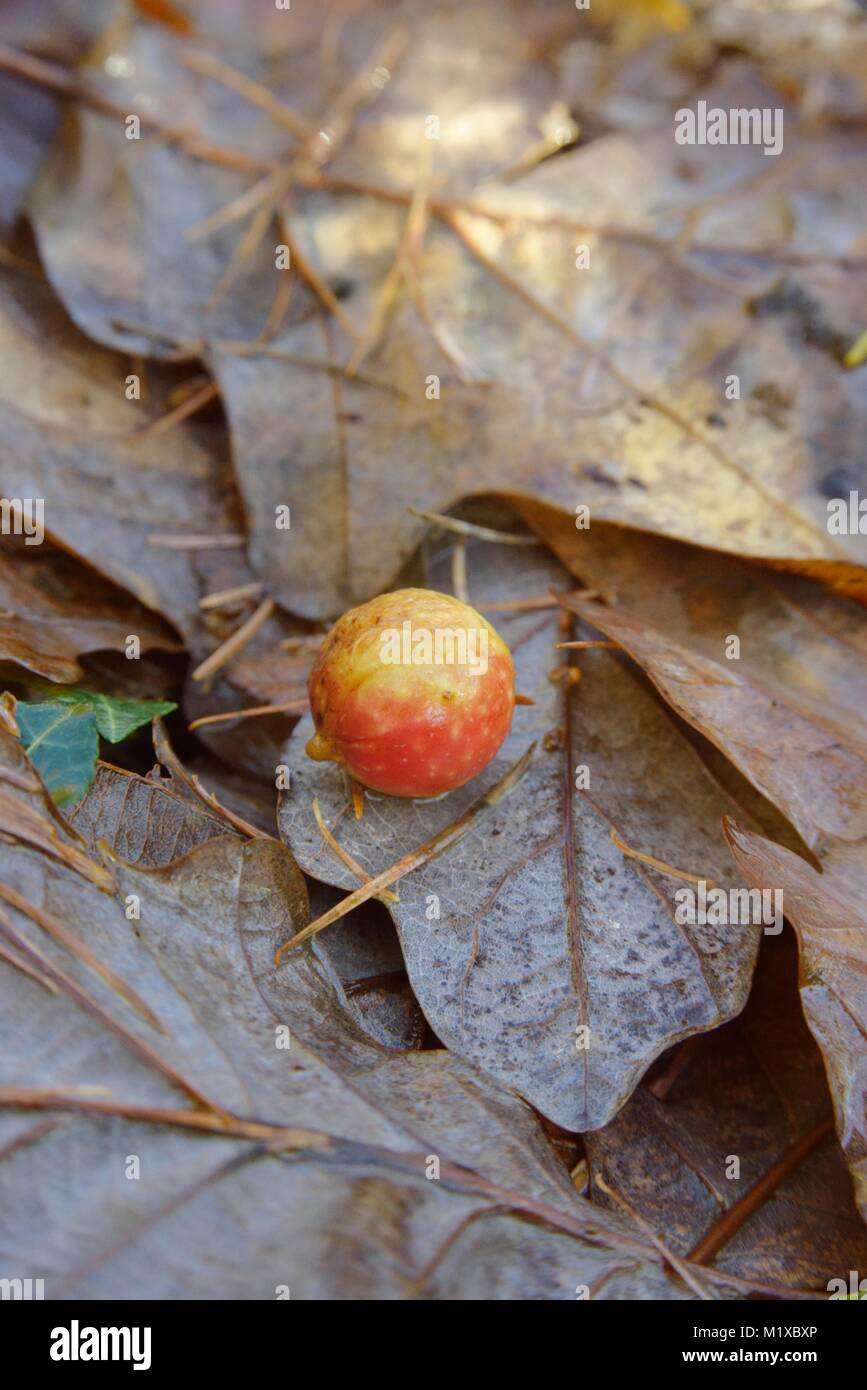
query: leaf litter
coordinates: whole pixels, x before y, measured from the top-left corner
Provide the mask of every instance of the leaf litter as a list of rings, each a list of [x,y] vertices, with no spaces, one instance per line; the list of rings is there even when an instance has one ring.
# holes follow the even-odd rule
[[[864,549],[859,534],[832,535],[826,506],[863,482],[864,93],[862,28],[825,7],[821,73],[795,7],[601,5],[590,20],[543,5],[349,5],[340,25],[234,1],[194,17],[185,6],[22,6],[0,36],[0,486],[4,498],[45,498],[45,544],[3,534],[0,569],[0,884],[0,978],[4,1023],[0,1167],[13,1198],[1,1262],[45,1269],[51,1296],[272,1297],[475,1299],[818,1297],[865,1258],[864,867]],[[306,678],[327,621],[392,584],[431,585],[479,606],[512,646],[522,698],[502,754],[473,784],[436,803],[367,796],[360,821],[337,769],[304,759]],[[697,89],[710,103],[784,108],[786,152],[675,145],[668,122]],[[678,894],[701,888],[781,890],[794,937],[760,939],[762,926],[678,921]],[[142,1153],[146,1181],[127,1183],[118,1154]],[[111,739],[119,767],[99,761],[98,735]],[[125,138],[131,108],[140,110],[141,140]]]

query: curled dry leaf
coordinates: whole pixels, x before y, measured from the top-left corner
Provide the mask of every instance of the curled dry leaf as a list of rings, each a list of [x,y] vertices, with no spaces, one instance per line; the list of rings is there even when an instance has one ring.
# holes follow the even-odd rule
[[[737,825],[728,824],[727,834],[733,854],[747,880],[759,888],[782,890],[786,913],[797,934],[800,952],[800,994],[807,1022],[822,1051],[834,1102],[837,1132],[852,1171],[858,1205],[867,1220],[867,917],[864,910],[867,874],[864,843],[836,845],[825,857],[821,874],[792,852]]]
[[[85,560],[173,623],[194,646],[205,638],[197,603],[202,593],[211,586],[211,565],[243,567],[236,556],[227,561],[225,552],[193,552],[155,548],[147,543],[153,533],[205,532],[217,536],[239,529],[230,472],[213,447],[215,435],[189,423],[163,438],[132,444],[127,436],[141,421],[141,403],[126,399],[124,384],[130,368],[113,354],[87,343],[68,321],[47,289],[5,272],[0,280],[0,348],[5,366],[0,391],[0,486],[7,496],[44,498],[46,535]]]
[[[630,652],[674,710],[710,740],[804,837],[788,849],[746,830],[729,829],[732,852],[749,882],[767,889],[783,889],[784,911],[799,932],[802,1001],[812,1029],[824,1052],[837,1110],[837,1128],[853,1172],[862,1210],[865,1088],[862,1035],[859,892],[867,878],[865,867],[867,727],[863,716],[867,697],[867,645],[860,608],[798,576],[764,573],[749,565],[656,538],[621,534],[612,527],[579,533],[549,509],[525,502],[518,510],[546,538],[581,581],[611,591],[610,605],[576,600],[574,609]],[[792,851],[813,850],[821,873]],[[737,635],[737,660],[726,660],[733,633]]]
[[[865,794],[867,763],[867,734],[861,716],[824,708],[814,692],[811,709],[785,688],[767,689],[752,673],[748,662],[742,674],[738,661],[726,661],[725,647],[713,658],[674,639],[664,630],[649,625],[626,609],[578,599],[569,601],[575,612],[622,646],[640,664],[675,711],[719,747],[751,783],[787,816],[810,848],[817,848],[828,838],[859,840],[867,833],[867,804]],[[857,655],[851,663],[857,681],[867,668]],[[832,638],[824,643],[832,656],[841,655]],[[763,657],[756,662],[760,672]]]
[[[601,527],[578,532],[549,508],[522,502],[517,509],[550,542],[581,583],[610,593],[610,605],[581,599],[569,600],[574,610],[630,653],[670,705],[711,742],[788,818],[810,848],[819,851],[829,839],[858,840],[867,832],[866,764],[867,756],[867,644],[860,607],[796,575],[778,574],[674,542]]]
[[[97,651],[123,652],[130,633],[139,637],[141,650],[178,650],[178,642],[167,623],[64,554],[45,547],[10,546],[6,541],[0,551],[0,660],[12,662],[36,675],[63,684],[79,683],[84,673],[78,657]]]
[[[345,888],[358,886],[321,839],[311,807],[315,795],[332,832],[369,874],[375,874],[457,818],[536,737],[542,747],[518,789],[453,848],[400,881],[400,903],[390,905],[414,989],[436,1035],[452,1050],[519,1092],[548,1117],[573,1130],[597,1129],[620,1107],[654,1057],[676,1039],[715,1025],[740,1010],[746,997],[757,943],[756,928],[701,928],[675,923],[675,881],[620,853],[611,839],[612,829],[629,845],[728,886],[736,881],[722,841],[718,820],[731,803],[711,781],[690,746],[627,666],[607,652],[595,652],[576,691],[548,677],[556,663],[557,615],[520,612],[497,620],[513,652],[519,689],[535,697],[535,706],[519,708],[501,756],[469,786],[437,802],[368,796],[363,820],[350,816],[340,771],[304,758],[307,722],[300,723],[283,756],[291,771],[291,790],[280,798],[279,828],[306,871]],[[468,567],[474,604],[564,587],[563,572],[544,556],[485,545],[470,547]],[[447,589],[447,556],[439,584]]]

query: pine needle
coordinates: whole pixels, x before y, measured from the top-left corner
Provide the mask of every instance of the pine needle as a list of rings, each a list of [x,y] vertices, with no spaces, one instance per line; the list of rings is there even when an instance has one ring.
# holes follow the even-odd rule
[[[616,832],[611,830],[611,839],[624,855],[646,864],[662,873],[685,881],[699,883],[704,882],[709,890],[717,886],[715,881],[706,879],[705,875],[695,874],[680,870],[654,857],[636,850],[625,844]]]
[[[207,382],[204,386],[193,392],[183,401],[160,417],[135,431],[129,436],[130,442],[138,442],[161,435],[203,409],[219,396],[219,390],[215,382]]]
[[[315,132],[315,128],[303,117],[281,101],[267,88],[237,69],[226,64],[206,52],[195,50],[184,54],[184,62],[187,67],[225,86],[240,95],[251,104],[263,110],[277,123],[299,138],[310,138]]]
[[[303,713],[308,707],[308,701],[305,697],[282,703],[244,708],[201,717],[191,722],[187,727],[190,732],[204,726],[210,726],[234,720],[258,717],[281,713]]]
[[[314,815],[322,837],[345,867],[363,882],[369,882],[371,877],[345,848],[340,845],[325,822],[319,805],[318,798],[314,797],[312,803]],[[390,902],[394,903],[399,902],[398,895],[387,889],[376,895],[378,900],[384,903]]]
[[[620,644],[614,641],[600,640],[578,640],[574,641],[559,642],[555,644],[556,650],[569,649],[594,649],[592,648],[624,650]]]
[[[489,542],[517,546],[538,547],[540,543],[536,537],[500,531],[446,515],[429,511],[410,505],[406,509],[409,513],[441,528],[466,538],[475,538]],[[515,601],[525,606],[537,605],[540,601],[531,599]],[[491,608],[513,606],[514,601],[507,601],[487,606]],[[549,597],[540,602],[542,606],[550,606],[554,603]]]
[[[452,554],[452,581],[454,593],[457,599],[463,603],[470,605],[470,597],[468,583],[466,560],[466,539],[462,537],[455,542]]]
[[[262,592],[264,585],[260,582],[255,581],[220,591],[215,591],[201,598],[199,602],[199,608],[203,610],[218,609],[231,606],[240,601],[258,596]]]
[[[244,621],[237,630],[193,671],[192,680],[203,681],[231,662],[235,657],[249,642],[271,616],[275,607],[274,598],[268,597],[261,603],[250,617]]]
[[[146,537],[146,544],[153,547],[177,550],[203,550],[242,547],[245,543],[245,536],[238,534],[231,534],[220,535],[152,533]]]

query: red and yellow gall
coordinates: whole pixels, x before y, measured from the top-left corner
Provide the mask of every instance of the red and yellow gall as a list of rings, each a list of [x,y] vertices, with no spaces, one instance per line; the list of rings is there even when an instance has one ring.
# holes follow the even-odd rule
[[[495,755],[509,731],[515,700],[515,673],[509,649],[494,629],[475,609],[445,594],[423,589],[405,589],[380,596],[346,613],[327,634],[308,681],[316,732],[305,749],[313,760],[336,760],[362,786],[398,797],[433,797],[455,789],[477,775]]]

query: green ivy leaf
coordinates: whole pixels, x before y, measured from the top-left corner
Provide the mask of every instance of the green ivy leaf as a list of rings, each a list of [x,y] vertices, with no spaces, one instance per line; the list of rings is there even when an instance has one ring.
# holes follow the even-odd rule
[[[97,722],[93,710],[85,703],[48,701],[35,704],[17,703],[16,717],[23,744],[58,805],[79,800],[87,790],[94,777],[98,752]]]
[[[16,717],[24,746],[47,785],[54,799],[59,805],[79,801],[94,778],[99,749],[99,735],[115,744],[154,718],[171,712],[177,707],[174,702],[113,697],[73,687],[52,687],[49,699],[35,703],[17,701]]]
[[[160,716],[170,713],[177,708],[175,702],[113,697],[73,687],[58,687],[57,691],[52,693],[54,699],[75,706],[85,704],[93,711],[99,734],[108,741],[114,743],[120,742],[141,726]]]

